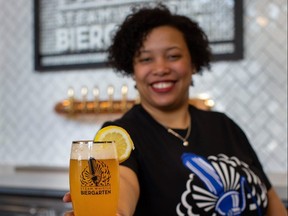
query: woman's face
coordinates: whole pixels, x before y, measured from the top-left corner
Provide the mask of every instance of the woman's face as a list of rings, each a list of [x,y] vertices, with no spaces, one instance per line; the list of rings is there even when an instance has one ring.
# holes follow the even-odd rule
[[[194,69],[189,51],[187,45],[181,32],[175,28],[167,26],[162,26],[153,29],[148,35],[139,51],[139,55],[136,55],[134,59],[134,77],[141,99],[141,103],[144,107],[153,108],[164,110],[169,110],[179,108],[179,106],[187,105],[187,101],[189,97],[189,87]]]

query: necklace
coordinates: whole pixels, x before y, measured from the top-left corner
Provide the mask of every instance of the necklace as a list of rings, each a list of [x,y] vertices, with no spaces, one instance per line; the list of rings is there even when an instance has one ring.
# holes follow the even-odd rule
[[[176,137],[182,140],[183,142],[183,146],[188,146],[189,144],[189,142],[187,140],[190,135],[191,131],[191,123],[189,123],[188,129],[185,137],[183,137],[179,134],[170,128],[167,128],[167,132],[170,133]]]

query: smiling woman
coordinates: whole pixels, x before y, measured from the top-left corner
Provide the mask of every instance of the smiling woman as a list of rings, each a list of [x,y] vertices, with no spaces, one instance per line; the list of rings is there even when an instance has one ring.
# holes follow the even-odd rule
[[[134,10],[125,20],[116,32],[113,42],[109,49],[109,59],[112,66],[121,73],[133,77],[140,95],[140,104],[135,105],[119,119],[112,122],[107,122],[102,126],[115,125],[124,128],[129,134],[135,146],[129,158],[120,164],[120,196],[118,208],[118,213],[125,215],[221,215],[285,215],[285,209],[266,175],[258,158],[245,134],[239,126],[225,114],[218,112],[201,110],[189,104],[189,88],[194,74],[199,73],[210,67],[210,58],[211,54],[207,37],[197,23],[184,16],[172,14],[165,6],[159,5],[155,7],[145,7]]]

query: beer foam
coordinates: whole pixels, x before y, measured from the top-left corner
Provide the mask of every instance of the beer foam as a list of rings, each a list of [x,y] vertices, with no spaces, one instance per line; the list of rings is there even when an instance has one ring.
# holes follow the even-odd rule
[[[115,146],[113,142],[96,142],[96,143],[92,141],[74,141],[72,144],[71,150],[70,159],[82,160],[86,160],[92,157],[96,159],[113,159],[117,158],[117,152]]]

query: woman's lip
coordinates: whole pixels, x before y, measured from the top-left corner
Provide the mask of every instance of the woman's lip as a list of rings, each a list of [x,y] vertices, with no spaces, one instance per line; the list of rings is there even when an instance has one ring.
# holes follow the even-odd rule
[[[162,81],[160,82],[155,82],[151,84],[152,87],[154,91],[159,92],[166,92],[172,89],[175,83],[176,82],[170,81]]]

